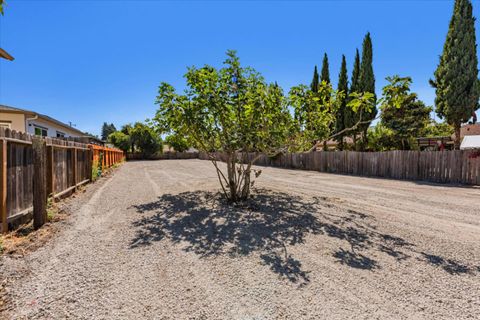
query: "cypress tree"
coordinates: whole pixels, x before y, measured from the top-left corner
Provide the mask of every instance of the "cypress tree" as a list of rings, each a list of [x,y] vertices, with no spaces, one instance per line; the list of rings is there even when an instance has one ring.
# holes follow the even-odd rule
[[[317,70],[317,66],[315,65],[313,77],[311,84],[311,91],[314,92],[318,92],[319,86],[319,75]]]
[[[436,95],[435,102],[437,114],[455,128],[455,148],[459,148],[460,144],[460,132],[461,124],[467,121],[478,108],[478,101],[480,92],[477,67],[478,61],[476,49],[475,20],[472,13],[472,5],[470,0],[455,0],[453,15],[450,21],[449,28],[441,57],[440,62],[434,74],[435,78],[431,83],[436,89]]]
[[[336,118],[336,125],[335,132],[340,132],[346,128],[347,105],[348,91],[348,80],[346,60],[345,55],[342,55],[342,60],[337,89],[340,93],[340,91],[344,93],[344,97],[341,100],[337,111]],[[336,137],[336,141],[338,142],[338,149],[342,151],[344,146],[343,144],[343,140],[346,134],[342,134]]]
[[[325,82],[330,83],[329,68],[328,57],[326,53],[325,52],[322,65],[321,76],[320,80]]]
[[[355,92],[359,92],[360,88],[359,89],[360,73],[360,55],[357,47],[356,51],[351,79],[351,83],[349,93]],[[351,128],[357,123],[359,119],[359,115],[354,112],[351,108],[347,108],[345,115],[345,124],[346,128]],[[351,135],[353,139],[355,150],[357,149],[357,138],[358,130],[353,130],[349,131],[349,135]]]
[[[359,82],[359,92],[369,92],[375,94],[375,79],[373,69],[373,51],[371,38],[369,33],[367,33],[363,41],[362,52],[362,58],[360,67]],[[364,149],[368,142],[367,137],[368,126],[369,127],[372,120],[374,120],[377,114],[377,110],[375,106],[370,112],[363,112],[362,121],[371,121],[360,126],[362,134],[362,149]]]
[[[350,92],[359,92],[360,71],[360,58],[359,51],[360,50],[356,49],[356,53],[354,63],[352,75],[351,79],[351,83]]]

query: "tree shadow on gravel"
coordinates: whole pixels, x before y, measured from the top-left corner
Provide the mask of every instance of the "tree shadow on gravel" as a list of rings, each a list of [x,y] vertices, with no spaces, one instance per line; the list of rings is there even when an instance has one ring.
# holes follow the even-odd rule
[[[324,235],[345,241],[349,249],[340,248],[332,256],[341,264],[353,268],[368,270],[380,269],[379,263],[366,255],[369,249],[388,255],[399,261],[409,258],[404,249],[414,246],[401,238],[378,232],[373,224],[374,218],[358,211],[335,208],[333,201],[325,197],[307,199],[289,194],[267,190],[260,190],[249,199],[238,205],[227,204],[219,193],[199,191],[176,194],[164,194],[156,201],[133,207],[143,216],[133,223],[137,233],[130,243],[131,249],[149,245],[155,242],[167,240],[177,244],[182,244],[183,250],[195,253],[202,257],[221,255],[242,256],[258,253],[262,263],[270,268],[275,273],[291,282],[306,285],[310,280],[308,271],[304,270],[303,263],[287,251],[289,247],[304,243],[308,235]]]

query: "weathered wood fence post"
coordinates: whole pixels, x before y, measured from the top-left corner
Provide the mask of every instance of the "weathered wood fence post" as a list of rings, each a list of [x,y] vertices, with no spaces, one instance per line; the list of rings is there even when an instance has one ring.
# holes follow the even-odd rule
[[[47,170],[46,161],[47,157],[46,152],[46,144],[44,139],[37,137],[32,138],[33,154],[34,171],[33,180],[33,224],[35,229],[39,228],[47,221],[47,185],[46,176]]]
[[[0,193],[0,210],[1,228],[1,232],[5,234],[8,230],[7,213],[7,141],[3,139],[0,139],[0,188],[1,186]]]
[[[47,146],[47,197],[51,195],[53,197],[55,193],[55,177],[54,156],[54,149],[53,145],[49,145],[51,146]]]

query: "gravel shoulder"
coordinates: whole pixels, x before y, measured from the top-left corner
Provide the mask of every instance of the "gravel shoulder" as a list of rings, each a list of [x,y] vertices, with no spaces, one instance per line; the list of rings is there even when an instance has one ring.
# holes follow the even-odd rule
[[[114,175],[88,187],[86,192],[66,202],[66,209],[70,215],[58,234],[41,248],[21,258],[0,256],[0,271],[11,280],[7,285],[10,307],[0,318],[23,319],[372,319],[476,319],[480,311],[480,189],[327,174],[265,167],[255,186],[258,191],[251,201],[236,207],[226,206],[218,196],[218,181],[211,162],[198,160],[131,161],[119,168]]]

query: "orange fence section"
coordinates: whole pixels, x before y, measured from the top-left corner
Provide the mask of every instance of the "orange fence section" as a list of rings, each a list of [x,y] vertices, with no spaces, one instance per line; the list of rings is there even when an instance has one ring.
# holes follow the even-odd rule
[[[110,167],[115,164],[125,161],[125,157],[124,152],[120,150],[115,148],[111,148],[95,145],[90,144],[89,147],[92,151],[93,157],[93,162],[98,163],[102,160],[102,170]]]

